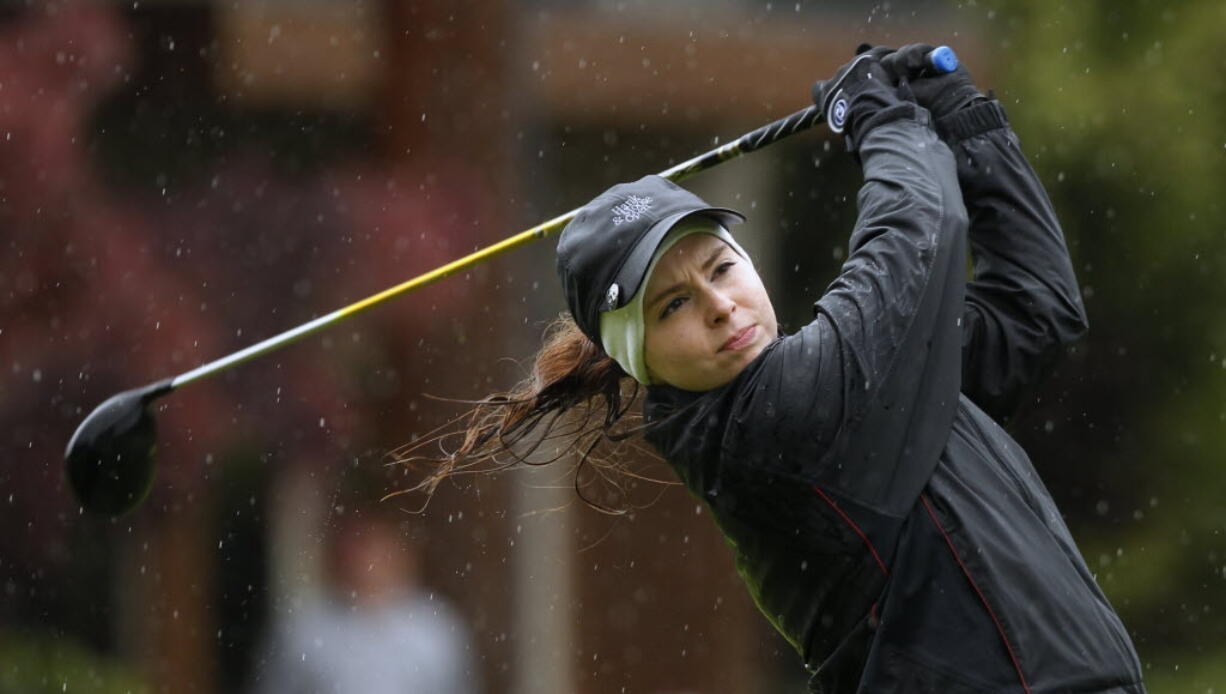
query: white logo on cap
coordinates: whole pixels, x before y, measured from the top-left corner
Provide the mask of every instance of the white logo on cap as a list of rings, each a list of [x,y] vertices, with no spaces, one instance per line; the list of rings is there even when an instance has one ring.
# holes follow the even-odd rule
[[[608,289],[606,296],[606,305],[611,308],[616,307],[620,292],[620,288],[618,284],[614,282]]]
[[[651,207],[653,200],[651,197],[642,197],[631,195],[623,202],[613,207],[612,210],[614,214],[612,221],[614,225],[619,225],[624,222],[633,222],[648,212]]]

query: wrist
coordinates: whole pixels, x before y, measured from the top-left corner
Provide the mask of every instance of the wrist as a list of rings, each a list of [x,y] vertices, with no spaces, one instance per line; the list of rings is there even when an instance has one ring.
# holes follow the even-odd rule
[[[927,113],[918,108],[914,102],[900,101],[891,105],[873,110],[856,119],[852,127],[847,130],[847,144],[848,150],[854,152],[858,150],[865,137],[876,128],[888,123],[900,120],[916,120],[921,111],[926,118]]]
[[[916,157],[934,147],[948,151],[931,126],[930,114],[920,106],[913,117],[895,120],[880,124],[863,134],[859,149],[854,154],[862,169],[865,180],[872,178],[891,180],[897,177],[901,169],[921,169],[928,165],[919,163]]]
[[[981,97],[966,106],[954,112],[936,119],[936,129],[943,140],[954,142],[964,140],[991,130],[1008,127],[1008,120],[1002,105],[996,100]]]

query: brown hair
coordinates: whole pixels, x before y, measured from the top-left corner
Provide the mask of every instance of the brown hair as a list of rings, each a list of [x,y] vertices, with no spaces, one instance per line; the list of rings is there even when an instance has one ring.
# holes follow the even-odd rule
[[[572,482],[580,498],[589,505],[608,514],[625,512],[595,498],[602,491],[612,491],[615,497],[625,499],[624,481],[629,478],[657,481],[630,471],[624,463],[623,444],[642,428],[633,424],[640,416],[630,413],[643,391],[639,383],[628,377],[618,364],[581,331],[569,314],[562,314],[549,325],[529,376],[509,391],[472,402],[474,408],[429,435],[392,453],[396,461],[413,467],[425,462],[431,468],[420,484],[396,494],[421,490],[430,496],[442,480],[463,472],[487,472],[519,465],[540,465],[552,463],[573,452],[579,455]],[[438,443],[442,455],[412,455],[423,446]],[[560,442],[562,447],[542,461],[536,455]],[[449,452],[445,449],[454,442],[458,446]]]

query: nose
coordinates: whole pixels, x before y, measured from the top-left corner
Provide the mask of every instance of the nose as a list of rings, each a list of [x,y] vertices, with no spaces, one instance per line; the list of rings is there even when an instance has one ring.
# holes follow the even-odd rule
[[[721,325],[727,322],[737,307],[736,302],[723,292],[718,290],[713,289],[708,292],[708,303],[707,320],[709,325],[713,327]]]

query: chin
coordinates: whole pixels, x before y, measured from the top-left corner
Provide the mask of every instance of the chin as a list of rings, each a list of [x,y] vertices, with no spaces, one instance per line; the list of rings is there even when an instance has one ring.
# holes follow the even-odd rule
[[[748,349],[741,353],[735,361],[725,367],[720,369],[718,376],[713,374],[708,382],[715,384],[704,389],[707,390],[712,390],[723,386],[734,380],[761,352],[762,348]]]
[[[770,342],[774,339],[774,336],[767,337],[764,331],[762,337],[754,344],[745,349],[736,355],[733,368],[734,372],[738,374],[746,366],[759,356]]]

